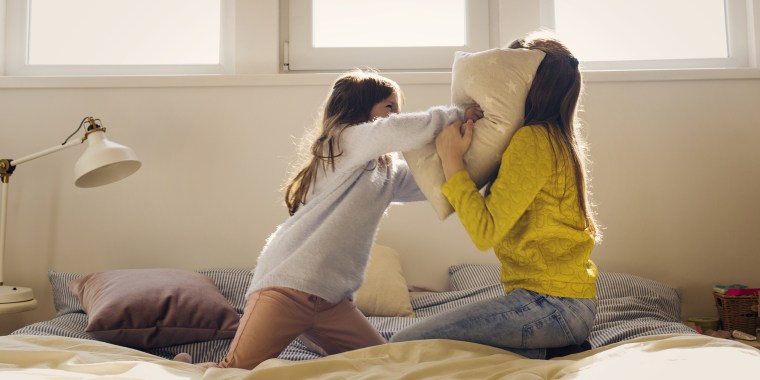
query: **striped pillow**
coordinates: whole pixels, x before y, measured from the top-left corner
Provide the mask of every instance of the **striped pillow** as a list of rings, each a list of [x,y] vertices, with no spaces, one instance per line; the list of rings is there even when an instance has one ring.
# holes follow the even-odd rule
[[[84,309],[78,299],[68,287],[67,282],[82,278],[82,274],[63,272],[48,271],[49,282],[51,283],[54,306],[56,311],[56,316],[60,316],[73,313],[84,313]]]
[[[678,289],[657,281],[625,273],[600,272],[597,282],[597,312],[592,331],[588,340],[594,348],[638,337],[662,334],[695,334],[696,331],[684,325],[681,321],[680,295]]]
[[[657,281],[625,273],[600,272],[596,282],[597,288],[597,312],[593,327],[588,340],[594,348],[642,336],[665,334],[693,334],[697,332],[681,323],[680,293],[678,289]],[[451,290],[462,292],[468,290],[485,292],[485,297],[495,296],[491,289],[499,289],[499,265],[461,264],[449,267]],[[416,304],[415,311],[420,315],[424,315]]]
[[[500,268],[498,265],[488,264],[457,264],[449,267],[450,290],[455,291],[479,288],[500,283]]]

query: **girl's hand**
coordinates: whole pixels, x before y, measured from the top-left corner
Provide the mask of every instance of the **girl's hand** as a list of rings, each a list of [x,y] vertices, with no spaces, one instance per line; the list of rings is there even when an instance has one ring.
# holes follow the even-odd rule
[[[437,154],[441,159],[445,177],[448,179],[458,171],[464,169],[464,155],[470,147],[473,136],[474,123],[471,119],[466,122],[456,121],[444,128],[435,140]]]
[[[471,120],[474,122],[484,117],[484,113],[481,107],[477,104],[471,104],[466,107],[464,115],[465,115],[465,121],[467,120]]]

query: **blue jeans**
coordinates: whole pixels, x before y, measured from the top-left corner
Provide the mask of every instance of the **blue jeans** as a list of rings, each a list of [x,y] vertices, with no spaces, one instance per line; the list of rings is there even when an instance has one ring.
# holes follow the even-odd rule
[[[467,341],[501,348],[532,359],[544,359],[546,355],[546,348],[562,347],[581,344],[587,339],[592,327],[596,311],[596,300],[587,298],[570,298],[550,296],[523,289],[517,289],[506,295],[472,303],[434,315],[398,332],[389,341],[396,342],[426,339],[447,339]]]

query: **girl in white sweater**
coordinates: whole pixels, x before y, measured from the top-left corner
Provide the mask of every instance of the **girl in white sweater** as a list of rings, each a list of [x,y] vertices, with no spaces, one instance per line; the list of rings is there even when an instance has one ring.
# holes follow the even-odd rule
[[[417,148],[433,141],[436,134],[446,125],[463,119],[478,120],[483,112],[476,104],[464,110],[451,107],[434,107],[424,112],[398,114],[400,88],[396,83],[371,71],[354,70],[338,77],[327,98],[308,161],[286,186],[285,198],[291,217],[270,236],[258,258],[242,319],[227,356],[219,363],[208,363],[213,366],[251,369],[266,359],[277,357],[289,343],[301,334],[330,354],[386,343],[384,339],[352,302],[354,292],[361,286],[369,255],[379,223],[390,203],[425,200],[405,162],[393,153]]]

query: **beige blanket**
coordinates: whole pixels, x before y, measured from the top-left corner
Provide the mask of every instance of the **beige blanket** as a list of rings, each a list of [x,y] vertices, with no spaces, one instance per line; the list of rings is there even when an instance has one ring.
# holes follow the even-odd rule
[[[448,379],[658,379],[760,379],[760,350],[733,341],[698,335],[662,335],[635,339],[586,352],[552,360],[531,360],[496,348],[465,342],[442,340],[417,341],[382,345],[314,360],[294,362],[274,359],[265,362],[252,371],[236,369],[204,369],[193,365],[167,360],[135,350],[95,341],[49,336],[0,336],[0,379],[86,379],[99,377],[113,379],[397,379],[443,378]]]

